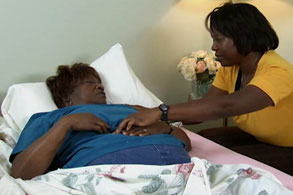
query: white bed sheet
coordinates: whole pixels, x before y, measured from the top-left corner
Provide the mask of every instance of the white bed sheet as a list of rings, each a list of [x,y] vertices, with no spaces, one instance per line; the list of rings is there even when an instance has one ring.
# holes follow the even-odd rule
[[[278,178],[282,183],[285,186],[289,189],[293,191],[293,177],[281,171],[270,166],[248,157],[241,154],[235,152],[212,141],[205,138],[186,129],[184,129],[187,134],[191,140],[192,149],[189,153],[190,156],[195,156],[204,159],[209,160],[207,161],[223,164],[248,164],[252,166],[260,168],[268,171]]]
[[[263,194],[293,194],[293,191],[288,190],[274,175],[267,171],[247,164],[224,164],[214,163],[216,159],[208,160],[193,157],[191,163],[165,166],[135,165],[106,165],[92,166],[70,169],[62,169],[56,170],[30,180],[13,179],[9,174],[11,164],[8,162],[8,158],[13,148],[4,141],[0,140],[0,184],[1,194],[13,195],[22,194],[53,194],[57,195],[66,194],[160,194],[200,194],[204,195],[219,194],[234,194],[238,195]],[[198,151],[197,142],[192,142],[193,150],[189,153],[192,155],[198,154],[203,155]],[[194,141],[194,136],[199,137],[195,133],[187,132],[189,137]],[[3,126],[7,132],[13,132],[13,130],[7,131],[7,126],[3,125],[0,128],[0,132],[3,132]],[[15,139],[16,134],[10,133],[11,139]]]

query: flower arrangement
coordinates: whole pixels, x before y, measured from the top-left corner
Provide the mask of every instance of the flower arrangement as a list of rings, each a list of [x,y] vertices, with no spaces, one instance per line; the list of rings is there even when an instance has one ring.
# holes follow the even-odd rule
[[[183,57],[180,62],[177,66],[177,70],[184,76],[185,80],[190,81],[196,80],[199,82],[205,82],[213,80],[215,75],[217,71],[221,66],[220,62],[216,61],[213,53],[209,53],[205,51],[201,50],[197,50],[199,51],[193,52],[188,56]]]

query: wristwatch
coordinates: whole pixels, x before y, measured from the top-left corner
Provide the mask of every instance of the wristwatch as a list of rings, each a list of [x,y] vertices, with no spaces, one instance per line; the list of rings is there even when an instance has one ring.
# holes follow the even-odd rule
[[[169,106],[165,104],[161,104],[160,103],[159,108],[162,112],[161,119],[161,121],[163,121],[167,122],[168,120],[168,114]]]

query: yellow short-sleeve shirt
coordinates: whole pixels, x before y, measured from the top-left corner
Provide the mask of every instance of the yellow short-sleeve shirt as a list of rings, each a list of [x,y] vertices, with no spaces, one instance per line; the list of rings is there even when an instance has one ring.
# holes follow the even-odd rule
[[[261,110],[254,112],[233,117],[233,119],[239,128],[254,136],[259,140],[268,143],[280,146],[293,146],[293,66],[274,51],[269,51],[263,55],[258,64],[257,69],[253,78],[247,85],[254,85],[262,90],[271,98],[274,103],[274,106],[270,106]],[[213,86],[226,91],[230,94],[234,92],[239,68],[239,66],[233,66],[229,67],[221,67],[217,73],[214,81]]]

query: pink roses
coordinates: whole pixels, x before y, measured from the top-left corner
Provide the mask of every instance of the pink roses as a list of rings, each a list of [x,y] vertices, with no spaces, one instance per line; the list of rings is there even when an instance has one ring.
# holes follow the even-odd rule
[[[182,74],[187,81],[191,81],[197,79],[197,74],[204,74],[215,75],[217,70],[221,67],[221,63],[215,60],[215,56],[211,53],[207,53],[206,51],[200,50],[199,51],[193,52],[188,56],[183,57],[180,62],[177,66],[177,70]]]

